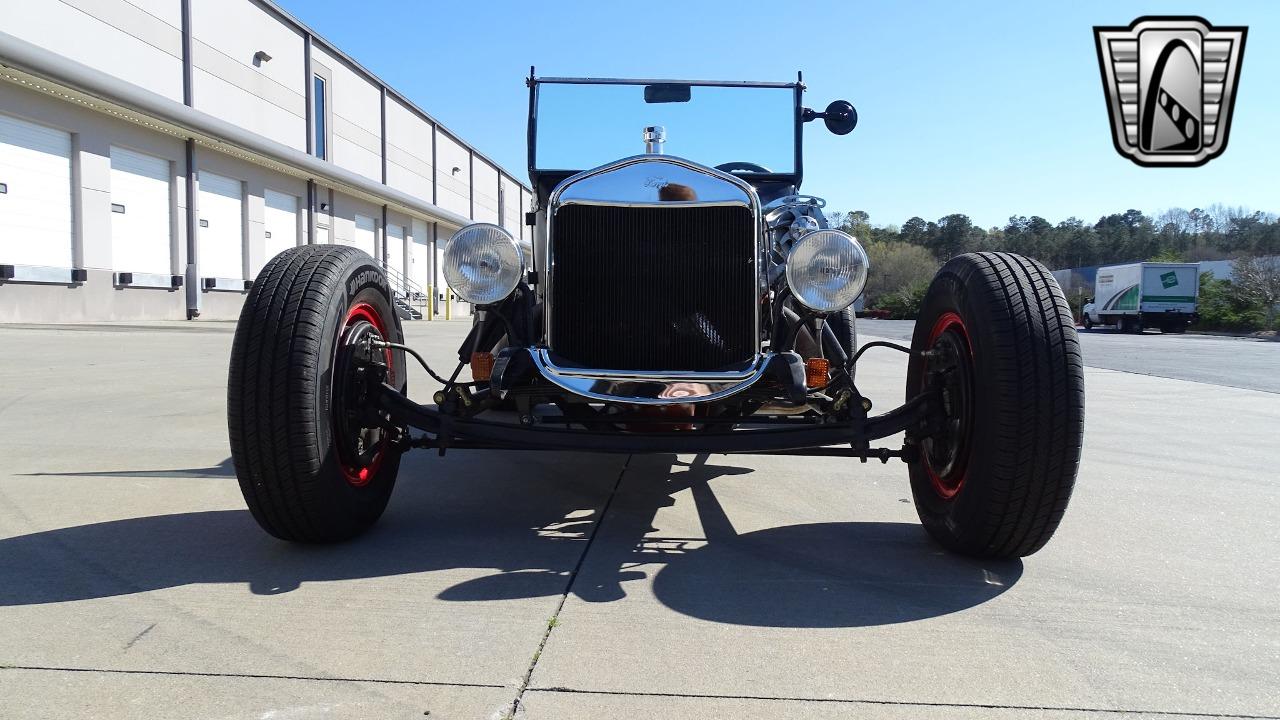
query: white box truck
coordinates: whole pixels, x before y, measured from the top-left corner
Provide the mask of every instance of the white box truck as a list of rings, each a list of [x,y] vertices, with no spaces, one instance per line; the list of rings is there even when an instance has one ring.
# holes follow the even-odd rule
[[[1159,328],[1164,332],[1181,333],[1198,318],[1197,309],[1199,282],[1199,265],[1195,263],[1163,263],[1149,262],[1102,267],[1097,270],[1094,296],[1088,299],[1082,309],[1084,327],[1088,329],[1095,325],[1114,325],[1123,332],[1141,332],[1146,328]]]

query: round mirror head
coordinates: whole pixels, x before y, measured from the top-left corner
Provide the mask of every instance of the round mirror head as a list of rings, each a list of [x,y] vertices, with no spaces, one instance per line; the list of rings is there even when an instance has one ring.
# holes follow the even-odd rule
[[[857,111],[851,103],[845,100],[835,100],[828,105],[824,114],[824,122],[828,130],[834,134],[841,135],[849,134],[856,126],[858,121]]]

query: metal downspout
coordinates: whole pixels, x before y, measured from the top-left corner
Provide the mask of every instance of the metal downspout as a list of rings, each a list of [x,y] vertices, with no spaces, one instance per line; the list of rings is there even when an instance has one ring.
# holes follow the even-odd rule
[[[189,136],[185,143],[185,159],[186,165],[185,190],[186,215],[185,220],[186,242],[186,262],[184,272],[184,280],[186,303],[186,314],[188,321],[200,315],[201,290],[199,286],[198,247],[198,177],[196,165],[196,141]],[[190,0],[182,0],[181,5],[183,84],[183,102],[188,107],[194,107],[193,68],[191,46],[191,13]]]

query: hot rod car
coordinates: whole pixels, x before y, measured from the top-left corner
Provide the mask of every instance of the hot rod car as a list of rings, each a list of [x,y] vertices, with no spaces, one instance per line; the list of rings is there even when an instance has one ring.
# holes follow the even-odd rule
[[[538,77],[530,72],[528,129],[529,169],[536,202],[525,218],[534,240],[526,245],[505,228],[480,222],[462,227],[446,244],[441,269],[453,291],[475,308],[474,322],[451,373],[439,374],[405,340],[381,264],[353,246],[314,244],[287,250],[270,261],[253,284],[236,328],[229,373],[229,431],[235,470],[251,513],[267,532],[290,541],[321,542],[347,539],[372,526],[386,507],[404,452],[413,448],[473,452],[512,450],[629,453],[766,453],[906,461],[917,512],[927,532],[948,550],[985,557],[1023,557],[1043,547],[1058,526],[1075,483],[1083,433],[1083,372],[1078,339],[1065,296],[1043,265],[1016,255],[992,251],[953,257],[937,272],[919,311],[910,348],[879,340],[858,346],[853,307],[867,280],[868,258],[857,238],[829,226],[819,197],[801,194],[803,126],[818,118],[838,136],[854,130],[858,115],[850,102],[835,101],[819,112],[803,106],[804,82],[731,82]],[[877,415],[854,381],[860,360],[872,348],[909,353],[903,405]],[[409,399],[405,380],[410,360],[421,363],[442,387],[427,405]]]

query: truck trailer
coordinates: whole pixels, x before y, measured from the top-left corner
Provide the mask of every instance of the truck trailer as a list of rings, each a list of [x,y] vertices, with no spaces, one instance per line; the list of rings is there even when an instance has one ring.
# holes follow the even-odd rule
[[[1094,296],[1088,299],[1082,310],[1084,327],[1089,330],[1094,325],[1113,325],[1123,332],[1141,332],[1147,328],[1158,328],[1167,333],[1181,333],[1198,318],[1197,309],[1199,282],[1199,265],[1195,263],[1164,263],[1148,262],[1102,267],[1097,270]]]

